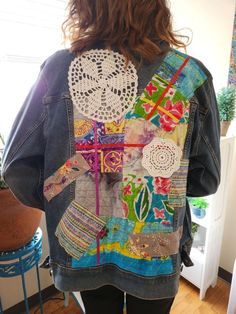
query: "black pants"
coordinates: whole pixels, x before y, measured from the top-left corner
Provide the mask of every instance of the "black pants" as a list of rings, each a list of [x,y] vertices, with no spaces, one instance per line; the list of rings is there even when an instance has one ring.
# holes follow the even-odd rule
[[[120,290],[112,286],[107,285],[95,290],[90,290],[81,292],[81,296],[86,310],[86,314],[123,314],[124,300],[124,293]],[[170,313],[170,309],[173,303],[174,298],[155,300],[145,300],[137,298],[126,293],[126,304],[127,314],[166,314]]]

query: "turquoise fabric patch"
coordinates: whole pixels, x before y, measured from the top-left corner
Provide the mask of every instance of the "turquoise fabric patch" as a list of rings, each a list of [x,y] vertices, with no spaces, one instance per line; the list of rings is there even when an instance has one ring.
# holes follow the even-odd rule
[[[206,74],[202,70],[191,57],[187,64],[179,75],[174,85],[184,96],[188,99],[192,98],[196,89],[200,87],[204,82],[207,78]],[[166,57],[158,70],[157,74],[165,80],[170,81],[174,75],[183,63],[186,58],[186,55],[180,52],[176,51],[171,51]]]
[[[173,273],[173,263],[171,258],[165,259],[167,260],[162,260],[158,258],[150,261],[144,260],[138,260],[124,256],[116,252],[111,252],[107,253],[100,253],[100,265],[110,264],[114,264],[124,270],[146,277],[162,275],[169,275]],[[93,267],[97,266],[96,261],[96,254],[90,256],[86,254],[78,260],[72,258],[72,268],[82,268]]]
[[[127,219],[120,218],[116,217],[111,217],[107,222],[106,227],[108,230],[107,236],[100,240],[100,244],[111,244],[117,242],[121,243],[122,248],[128,240],[128,235],[133,232],[133,231],[135,224],[134,222]],[[96,248],[96,241],[95,241],[89,246],[88,251],[89,251],[95,248]]]

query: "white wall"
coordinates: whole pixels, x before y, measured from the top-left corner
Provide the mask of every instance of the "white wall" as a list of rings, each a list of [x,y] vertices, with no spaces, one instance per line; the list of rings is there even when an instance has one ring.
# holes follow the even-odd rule
[[[180,33],[189,35],[192,39],[191,45],[187,48],[187,52],[191,55],[201,60],[212,73],[216,90],[227,85],[227,84],[232,36],[235,0],[187,0],[171,0],[170,3],[174,18],[174,22],[175,30],[183,29]]]
[[[191,35],[189,28],[192,30],[192,42],[186,50],[189,54],[201,60],[210,71],[212,73],[216,92],[222,87],[227,85],[232,38],[233,25],[235,8],[235,0],[175,0],[171,0],[171,7],[174,17],[174,21],[175,29],[186,28],[181,30],[181,34]],[[236,147],[235,149],[233,163],[232,174],[228,181],[228,193],[229,193],[226,211],[226,215],[223,240],[220,263],[221,267],[229,272],[233,272],[233,264],[236,257],[236,247],[235,243],[236,235],[236,198],[235,194],[236,178],[235,174],[236,172]],[[236,135],[236,122],[234,122],[229,131],[229,135]]]
[[[234,147],[234,155],[232,165],[232,174],[230,178],[228,178],[228,191],[229,195],[228,200],[226,211],[223,240],[222,244],[220,262],[220,267],[221,267],[231,273],[233,272],[234,261],[236,258],[236,201],[236,197],[235,193],[236,181],[236,144]]]

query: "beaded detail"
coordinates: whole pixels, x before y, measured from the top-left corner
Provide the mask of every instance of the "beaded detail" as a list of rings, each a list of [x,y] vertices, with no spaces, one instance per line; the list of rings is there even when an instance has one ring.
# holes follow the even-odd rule
[[[73,60],[70,66],[68,75],[69,87],[72,100],[78,111],[88,118],[101,122],[112,122],[121,119],[132,107],[137,95],[138,79],[137,72],[134,65],[130,62],[126,66],[126,59],[119,53],[107,50],[90,50]]]
[[[148,171],[151,176],[157,177],[170,178],[173,173],[179,169],[182,152],[181,148],[177,146],[175,142],[172,140],[163,139],[159,138],[154,138],[149,144],[144,147],[143,152],[142,166]]]

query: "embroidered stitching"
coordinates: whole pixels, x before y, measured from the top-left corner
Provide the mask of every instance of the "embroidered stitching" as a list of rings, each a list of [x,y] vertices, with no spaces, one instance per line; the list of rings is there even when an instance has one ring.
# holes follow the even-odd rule
[[[129,240],[127,245],[129,250],[136,255],[145,258],[157,257],[173,255],[178,253],[179,249],[179,241],[182,235],[182,227],[178,227],[180,228],[176,231],[171,233],[160,233],[138,234],[129,234]]]

